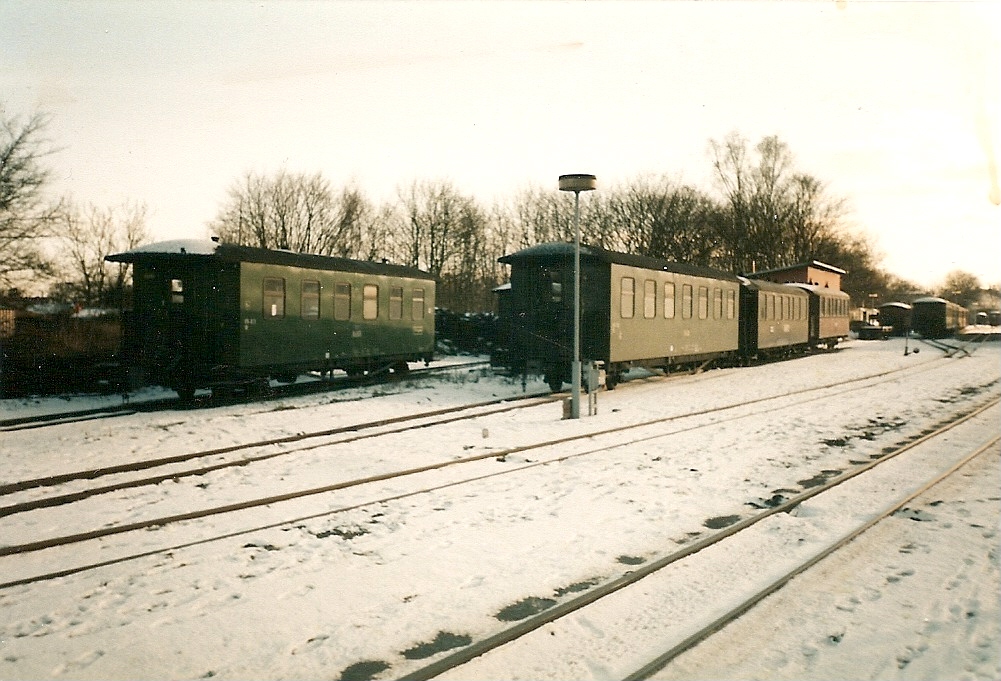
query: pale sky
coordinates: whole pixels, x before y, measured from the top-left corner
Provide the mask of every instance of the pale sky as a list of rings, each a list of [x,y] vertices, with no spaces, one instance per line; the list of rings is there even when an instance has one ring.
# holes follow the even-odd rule
[[[752,143],[775,134],[790,146],[799,171],[812,174],[850,202],[852,225],[872,237],[887,271],[926,286],[937,286],[952,269],[970,271],[985,284],[1001,283],[1001,192],[998,187],[1001,3],[994,2],[476,2],[67,2],[0,0],[0,100],[6,116],[50,113],[49,137],[60,150],[47,159],[57,179],[53,191],[102,206],[142,200],[150,207],[149,225],[156,239],[203,237],[231,185],[247,172],[321,172],[336,186],[352,181],[377,202],[416,179],[449,180],[487,205],[529,186],[556,187],[560,173],[595,173],[601,191],[644,174],[663,174],[713,192],[708,142],[737,130]]]

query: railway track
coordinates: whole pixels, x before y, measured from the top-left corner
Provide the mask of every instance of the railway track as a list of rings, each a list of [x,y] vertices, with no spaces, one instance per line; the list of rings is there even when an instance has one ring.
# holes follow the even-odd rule
[[[724,419],[732,421],[781,410],[791,402],[802,404],[865,388],[877,387],[888,375],[928,371],[942,365],[930,363],[812,387],[711,408],[552,439],[501,450],[493,450],[402,468],[395,468],[361,477],[237,502],[127,522],[112,521],[102,528],[0,546],[0,557],[31,553],[183,522],[238,512],[351,488],[359,488],[391,480],[403,480],[438,470],[531,453],[538,459],[485,477],[510,473],[652,439],[658,439],[697,428],[709,427]],[[32,480],[25,480],[0,487],[0,496],[9,497],[15,492],[165,466],[255,448],[317,440],[293,449],[266,452],[252,456],[178,470],[174,468],[154,475],[12,503],[0,507],[0,518],[80,501],[94,496],[191,477],[320,448],[335,448],[362,440],[402,433],[413,429],[447,425],[472,418],[480,418],[560,400],[560,396],[527,396],[523,401],[496,400],[465,407],[440,410],[210,450]],[[108,564],[104,561],[1,582],[0,588],[61,576]],[[430,492],[438,487],[423,487],[418,483],[410,492],[371,499],[367,506]],[[614,442],[567,454],[566,447],[604,438]],[[470,476],[460,476],[443,486],[455,486],[484,478],[478,471]],[[673,422],[681,423],[706,417],[710,419],[667,432],[659,428]],[[298,523],[316,516],[312,515],[279,521],[276,525]],[[150,555],[145,551],[122,559]],[[349,510],[342,508],[319,515]],[[263,529],[257,525],[246,532]],[[175,545],[158,550],[177,549]],[[622,439],[632,432],[634,437]]]
[[[517,397],[505,397],[462,406],[415,413],[393,418],[352,424],[336,428],[298,433],[292,435],[163,457],[141,460],[0,484],[0,497],[35,488],[51,487],[77,481],[91,480],[115,474],[139,472],[196,460],[273,446],[297,443],[319,438],[346,435],[351,437],[325,444],[340,444],[378,435],[397,433],[416,428],[424,428],[485,415],[477,410],[498,405],[510,405],[486,414],[512,410],[560,400],[560,394],[547,395],[533,393]],[[150,477],[28,502],[0,506],[0,517],[30,510],[58,505],[113,491],[146,485],[157,484],[165,480],[201,475],[228,467],[244,466],[254,462],[297,453],[302,448],[243,457],[182,470],[172,469],[168,472]],[[928,370],[936,366],[929,364],[916,367],[905,367],[853,379],[849,384],[885,378],[894,374]],[[673,381],[692,375],[691,373],[677,373],[668,375],[654,375],[649,379],[655,381]],[[838,386],[838,382],[774,397],[778,398]],[[483,363],[459,366],[465,369]],[[389,430],[377,430],[391,426],[396,428]],[[308,446],[313,449],[324,444]]]
[[[260,396],[235,393],[224,397],[199,396],[191,403],[185,403],[176,397],[133,402],[88,409],[71,410],[13,418],[0,419],[0,432],[12,432],[133,415],[137,413],[234,405],[260,401]],[[272,387],[268,389],[268,397],[272,399],[296,397],[343,390],[382,383],[386,381],[386,372],[374,372],[356,377],[340,376],[334,379],[321,379]],[[476,361],[439,366],[420,367],[409,371],[405,377],[414,378],[489,367],[489,361]]]
[[[629,610],[645,608],[650,591],[663,588],[655,585],[646,588],[637,605],[609,604],[615,597],[619,599],[646,580],[711,550],[718,551],[743,533],[750,533],[778,514],[793,514],[810,500],[843,487],[876,468],[894,461],[906,453],[929,443],[997,407],[999,400],[995,398],[973,411],[945,423],[921,437],[887,452],[880,458],[742,519],[715,533],[642,565],[619,577],[599,585],[576,597],[568,598],[541,612],[399,677],[403,680],[486,678],[502,669],[506,678],[535,678],[530,666],[523,663],[547,648],[551,654],[560,654],[551,649],[553,639],[561,641],[558,650],[583,658],[603,645],[600,640],[587,640],[586,629],[578,624],[553,625],[573,617],[605,624],[597,638],[609,637],[608,626],[615,628],[625,637],[643,626],[642,618]],[[675,658],[741,616],[765,598],[925,492],[975,459],[997,449],[1001,438],[994,436],[989,441],[979,444],[960,457],[934,469],[933,474],[910,487],[905,495],[896,499],[875,514],[859,514],[862,518],[819,550],[810,552],[744,590],[740,598],[721,608],[708,603],[704,603],[692,626],[677,626],[671,633],[672,643],[626,673],[614,677],[632,681],[650,678]],[[569,666],[563,674],[571,676],[586,670]],[[495,652],[497,657],[476,665],[477,661]],[[668,613],[658,613],[658,617],[671,619]],[[671,598],[670,589],[659,598]],[[605,608],[588,614],[594,607]],[[693,569],[685,574],[696,574],[699,570]]]
[[[313,447],[299,458],[272,460],[21,513],[0,518],[0,546],[18,544],[264,498],[475,456],[477,460],[275,503],[0,557],[0,598],[7,620],[0,633],[8,642],[4,666],[11,677],[45,674],[46,665],[94,660],[92,676],[115,676],[135,654],[189,677],[240,678],[256,668],[271,675],[398,679],[525,621],[528,609],[541,614],[727,529],[857,465],[885,457],[889,445],[910,442],[943,415],[962,413],[998,393],[995,355],[949,360],[934,352],[904,361],[893,346],[867,346],[857,359],[852,352],[813,361],[778,380],[767,370],[728,370],[681,378],[667,391],[659,378],[645,378],[603,398],[599,417],[560,422],[556,405],[366,440],[345,446],[322,444],[352,433],[271,447]],[[6,439],[29,456],[79,446],[81,460],[101,461],[100,451],[170,453],[171,443],[228,445],[241,439],[240,423],[253,423],[261,438],[289,433],[286,427],[345,425],[350,413],[332,406],[297,412],[278,405],[247,413],[199,414],[188,424],[171,415],[121,429],[107,426]],[[567,634],[591,621],[613,639],[619,630],[593,611],[698,560],[704,573],[725,558],[739,559],[735,575],[712,574],[706,597],[761,571],[729,542],[751,543],[757,529],[786,541],[768,549],[768,566],[800,547],[792,532],[811,523],[814,508],[836,489],[778,513],[589,606],[552,621],[447,672],[445,678],[517,676],[477,671],[505,652],[540,645],[520,660],[555,658]],[[604,660],[629,660],[601,678],[624,678],[676,643],[631,641]],[[697,601],[695,610],[679,616],[665,610],[623,631],[635,636],[657,623],[709,624],[709,601]],[[258,622],[242,653],[211,637],[205,626]],[[2,497],[0,504],[77,490],[94,482],[76,481],[69,487],[34,488]],[[394,414],[445,395],[360,402]],[[690,584],[676,581],[649,594],[689,601]],[[905,364],[907,370],[848,385],[834,379],[847,374],[859,380]],[[599,660],[598,645],[577,642],[573,652]],[[61,470],[54,455],[23,471]],[[123,635],[138,643],[127,655],[114,648]],[[750,406],[715,413],[710,407],[753,401]],[[182,643],[209,634],[195,655]],[[521,678],[584,677],[585,672],[551,676],[520,674]],[[860,498],[835,510],[850,516]],[[490,382],[475,386],[478,395],[496,390]],[[97,484],[113,484],[125,478],[114,473]],[[529,449],[541,439],[551,442],[549,449]],[[880,475],[881,464],[855,481]],[[792,390],[830,386],[811,395]],[[204,460],[174,466],[191,469]]]
[[[962,338],[956,337],[949,339],[941,339],[921,338],[920,341],[927,345],[943,352],[945,357],[962,356],[969,356],[979,347],[991,339],[991,334],[971,334]]]

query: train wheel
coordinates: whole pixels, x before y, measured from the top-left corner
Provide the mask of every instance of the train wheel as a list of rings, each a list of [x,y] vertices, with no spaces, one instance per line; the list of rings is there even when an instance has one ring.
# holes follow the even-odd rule
[[[190,403],[194,401],[195,388],[187,386],[175,387],[175,392],[177,392],[179,398],[182,403]]]
[[[392,365],[392,371],[395,376],[399,377],[403,377],[409,374],[410,370],[408,363],[404,361],[396,363]]]
[[[550,388],[552,392],[560,392],[562,389],[563,382],[561,378],[558,378],[550,375],[546,375],[545,379]]]
[[[617,372],[610,372],[606,374],[605,381],[605,386],[607,390],[613,390],[617,386],[621,379],[621,374]]]

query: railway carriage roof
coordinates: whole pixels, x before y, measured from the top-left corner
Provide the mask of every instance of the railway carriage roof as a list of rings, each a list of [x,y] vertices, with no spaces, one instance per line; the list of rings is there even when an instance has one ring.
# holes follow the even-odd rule
[[[807,284],[795,282],[792,282],[788,285],[797,287],[824,297],[846,299],[850,299],[850,295],[843,291],[826,287],[811,284]]]
[[[740,283],[737,276],[715,269],[644,256],[612,251],[598,247],[581,244],[580,251],[582,260],[619,264],[652,270],[666,271],[693,276],[729,281]],[[536,245],[502,257],[497,260],[505,264],[512,264],[536,261],[557,261],[573,257],[574,245],[566,242],[551,242]]]
[[[742,277],[740,277],[742,285],[748,288],[764,291],[787,294],[798,294],[804,296],[808,296],[808,292],[799,287],[788,284],[777,283],[766,280],[753,280]]]
[[[299,253],[282,250],[275,250],[221,243],[210,240],[196,240],[188,239],[163,242],[142,246],[126,252],[107,256],[106,260],[128,263],[181,260],[198,260],[211,258],[217,261],[234,263],[247,262],[288,266],[319,270],[340,271],[432,280],[432,275],[419,269],[386,263],[354,260],[345,258]]]

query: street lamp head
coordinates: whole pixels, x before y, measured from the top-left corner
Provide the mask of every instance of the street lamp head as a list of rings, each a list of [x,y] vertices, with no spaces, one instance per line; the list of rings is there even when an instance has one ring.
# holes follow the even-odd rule
[[[596,176],[588,174],[567,174],[559,176],[559,190],[576,192],[596,190]]]

